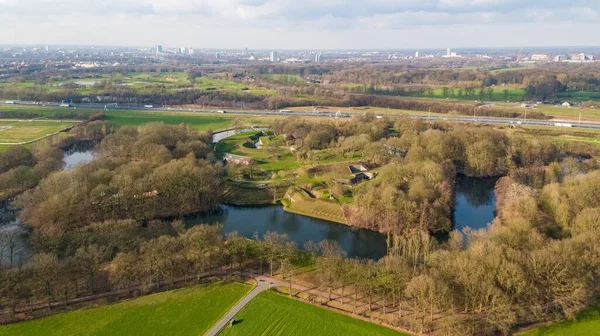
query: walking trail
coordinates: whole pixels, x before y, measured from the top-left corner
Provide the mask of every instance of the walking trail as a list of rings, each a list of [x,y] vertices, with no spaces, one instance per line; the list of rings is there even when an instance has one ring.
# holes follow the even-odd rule
[[[274,285],[272,282],[264,281],[266,280],[258,276],[256,279],[258,285],[248,294],[241,300],[222,318],[214,325],[212,329],[208,331],[205,335],[208,336],[216,336],[219,332],[222,329],[233,319],[236,314],[240,311],[255,297],[263,291],[267,290]]]

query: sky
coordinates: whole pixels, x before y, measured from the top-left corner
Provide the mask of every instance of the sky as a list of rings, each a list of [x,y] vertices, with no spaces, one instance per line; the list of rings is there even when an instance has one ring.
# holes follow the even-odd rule
[[[150,46],[161,44],[170,47],[186,46],[195,48],[226,49],[391,49],[563,46],[600,46],[600,0],[324,0],[0,0],[0,44],[102,45],[117,46]]]

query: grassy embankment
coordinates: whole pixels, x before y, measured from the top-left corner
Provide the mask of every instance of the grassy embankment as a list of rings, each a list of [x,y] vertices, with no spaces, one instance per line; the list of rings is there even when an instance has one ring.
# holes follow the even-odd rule
[[[97,308],[78,310],[41,319],[4,326],[0,327],[0,335],[22,336],[47,336],[58,335],[62,336],[101,335],[202,335],[207,331],[237,302],[251,290],[250,286],[238,283],[218,283],[205,286],[198,286],[150,295]]]
[[[249,303],[235,318],[239,322],[232,326],[228,326],[219,333],[220,336],[251,335],[282,335],[291,336],[326,335],[330,336],[363,335],[375,336],[392,335],[408,335],[381,326],[357,319],[306,303],[287,298],[272,292],[263,292]]]
[[[311,217],[318,218],[343,224],[347,224],[346,218],[344,216],[340,204],[333,200],[329,200],[325,197],[321,198],[316,198],[312,197],[302,190],[294,190],[287,193],[288,198],[283,199],[282,202],[284,206],[284,210],[289,212]]]

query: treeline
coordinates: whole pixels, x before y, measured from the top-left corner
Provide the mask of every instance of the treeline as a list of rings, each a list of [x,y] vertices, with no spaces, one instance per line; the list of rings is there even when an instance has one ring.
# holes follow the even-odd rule
[[[0,201],[11,198],[21,193],[26,190],[35,187],[44,178],[54,171],[59,170],[63,167],[63,150],[76,142],[83,140],[100,140],[108,134],[114,131],[114,126],[110,122],[94,121],[76,127],[70,131],[69,136],[65,138],[61,137],[57,142],[53,142],[52,138],[45,139],[38,142],[30,148],[23,146],[11,146],[0,154]]]
[[[259,272],[288,272],[296,263],[306,264],[308,256],[298,251],[286,235],[269,232],[255,240],[250,240],[233,233],[223,236],[219,226],[199,225],[186,230],[180,221],[168,222],[154,221],[145,226],[132,220],[99,222],[69,234],[70,242],[68,250],[56,251],[49,249],[34,254],[25,264],[10,268],[0,268],[0,302],[3,307],[11,308],[13,314],[19,311],[27,311],[35,305],[51,308],[53,302],[66,303],[71,299],[88,295],[119,290],[135,291],[137,295],[148,293],[166,286],[171,288],[175,282],[199,281],[210,274],[223,275],[247,268],[249,263]]]
[[[36,188],[26,192],[17,199],[22,210],[20,218],[36,231],[52,236],[59,236],[70,230],[87,226],[91,223],[114,219],[132,218],[139,220],[177,216],[211,209],[219,203],[221,195],[220,175],[222,170],[210,152],[211,134],[200,134],[189,126],[167,126],[159,122],[138,127],[121,127],[116,132],[106,136],[96,149],[96,159],[91,163],[53,174],[44,179]]]

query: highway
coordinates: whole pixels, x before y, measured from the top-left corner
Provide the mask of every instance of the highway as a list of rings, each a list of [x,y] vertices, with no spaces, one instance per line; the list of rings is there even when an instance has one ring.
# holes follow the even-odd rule
[[[374,114],[379,118],[403,118],[420,119],[433,122],[468,123],[511,125],[545,126],[549,127],[564,128],[595,129],[600,130],[600,123],[590,122],[580,122],[548,120],[487,117],[468,116],[413,114],[409,114],[387,113],[383,112]],[[113,104],[107,105],[101,104],[71,104],[71,107],[63,107],[67,109],[128,110],[135,111],[172,112],[190,112],[241,115],[286,116],[290,117],[294,116],[307,117],[336,118],[346,119],[362,115],[359,113],[337,112],[285,112],[261,110],[240,110],[226,109],[222,110],[171,108],[167,107],[116,106]],[[61,103],[48,103],[42,104],[31,102],[20,101],[16,104],[25,105],[36,105],[42,108],[59,107]]]

